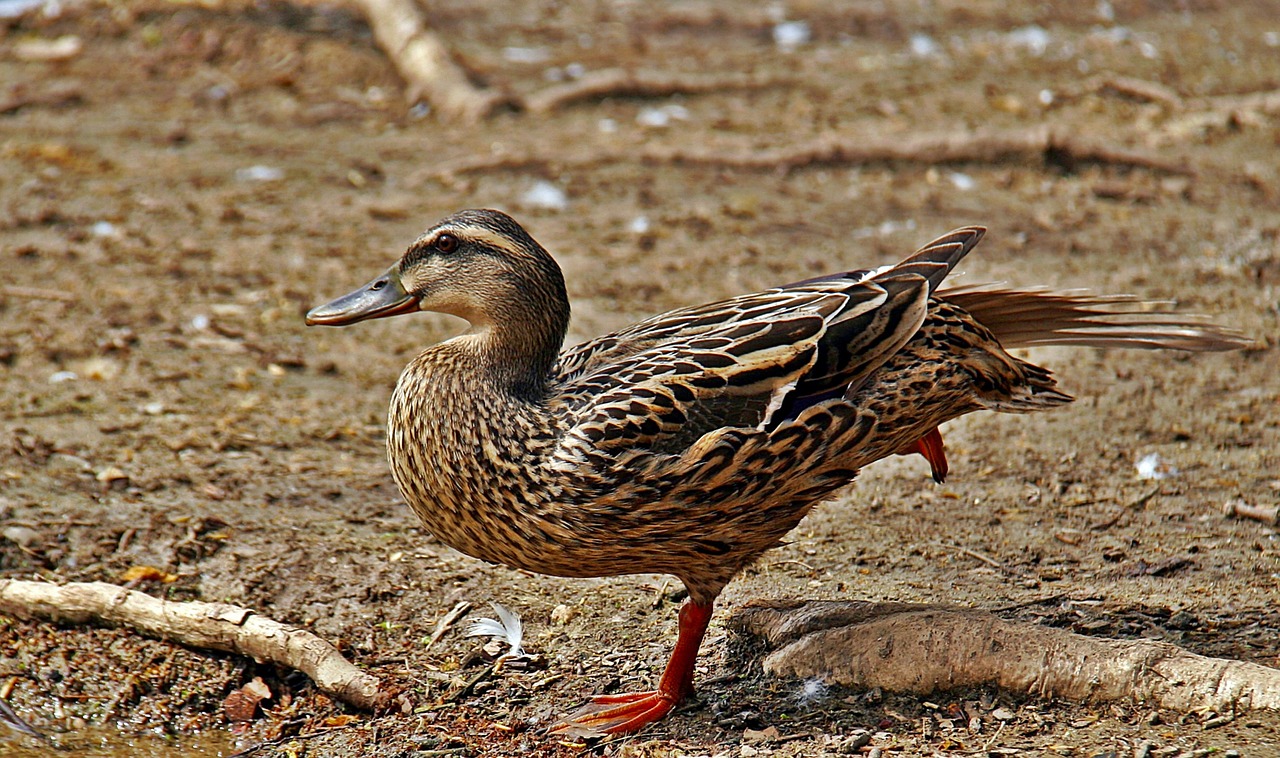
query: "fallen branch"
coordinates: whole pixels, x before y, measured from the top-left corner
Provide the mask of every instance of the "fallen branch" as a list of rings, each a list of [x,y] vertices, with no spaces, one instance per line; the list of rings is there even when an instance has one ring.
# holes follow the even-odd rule
[[[1206,96],[1186,98],[1172,88],[1160,83],[1131,77],[1117,76],[1093,78],[1068,95],[1077,95],[1088,92],[1111,92],[1140,101],[1157,103],[1176,110],[1215,112],[1227,115],[1249,112],[1269,115],[1280,113],[1280,90],[1264,90],[1243,94]]]
[[[554,167],[583,167],[605,163],[632,161],[667,164],[691,164],[759,170],[792,170],[815,165],[859,165],[883,163],[916,163],[930,165],[953,163],[1002,163],[1013,159],[1036,160],[1069,168],[1088,162],[1140,168],[1172,174],[1194,174],[1194,170],[1184,161],[1165,160],[1148,153],[1084,137],[1059,133],[1044,125],[1018,129],[875,136],[858,133],[827,134],[804,143],[766,149],[750,146],[723,146],[651,145],[636,149],[608,149],[561,156],[549,156],[543,153],[494,155],[460,161],[436,168],[422,177],[447,181],[457,175],[494,170]]]
[[[424,99],[446,118],[467,121],[475,121],[488,115],[498,108],[510,103],[510,98],[504,94],[474,86],[466,73],[453,59],[445,45],[430,31],[417,5],[411,0],[358,0],[380,46],[396,67],[407,84],[407,94],[410,101]]]
[[[382,689],[380,681],[349,663],[333,646],[308,631],[274,621],[245,608],[221,603],[167,601],[103,582],[56,584],[15,580],[0,580],[0,612],[21,618],[37,618],[72,624],[101,623],[125,627],[156,638],[197,648],[217,650],[251,657],[257,661],[284,665],[307,674],[320,689],[360,709],[377,710],[387,703],[391,695]]]
[[[909,692],[924,695],[960,687],[992,685],[1032,695],[1096,701],[1135,700],[1174,710],[1280,709],[1280,670],[1245,662],[1203,657],[1166,643],[1148,640],[1113,640],[1087,637],[1040,625],[1007,621],[988,613],[950,607],[896,603],[813,601],[796,603],[750,604],[730,619],[730,627],[740,633],[761,637],[775,650],[764,658],[764,670],[774,675],[820,679],[851,686]]]

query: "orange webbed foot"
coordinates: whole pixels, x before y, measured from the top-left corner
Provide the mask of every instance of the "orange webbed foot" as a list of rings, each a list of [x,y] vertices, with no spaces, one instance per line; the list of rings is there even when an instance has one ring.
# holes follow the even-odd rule
[[[712,603],[701,604],[691,601],[682,606],[679,613],[679,634],[676,646],[656,690],[643,692],[595,696],[591,702],[564,718],[549,731],[553,734],[580,737],[594,737],[633,733],[664,717],[677,705],[693,694],[694,663],[713,611]]]
[[[586,705],[565,717],[550,730],[552,734],[591,737],[626,734],[635,732],[667,715],[677,705],[677,699],[658,690],[643,692],[596,696]]]

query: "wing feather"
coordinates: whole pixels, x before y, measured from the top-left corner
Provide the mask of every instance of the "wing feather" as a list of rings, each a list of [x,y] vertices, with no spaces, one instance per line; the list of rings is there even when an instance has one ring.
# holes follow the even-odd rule
[[[919,329],[926,316],[930,294],[985,233],[981,227],[965,227],[929,243],[896,266],[821,277],[719,302],[670,311],[563,352],[557,370],[569,416],[569,430],[561,442],[566,455],[617,455],[628,449],[681,453],[712,431],[773,429],[817,403],[849,393],[899,350]]]

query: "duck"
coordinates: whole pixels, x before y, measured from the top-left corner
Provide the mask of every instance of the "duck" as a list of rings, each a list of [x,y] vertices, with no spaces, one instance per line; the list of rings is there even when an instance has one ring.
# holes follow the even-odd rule
[[[944,287],[944,279],[983,237],[985,228],[968,225],[930,242],[897,264],[832,274],[656,315],[605,335],[565,348],[571,308],[562,271],[551,255],[511,215],[475,208],[451,214],[419,235],[392,266],[364,286],[307,312],[306,324],[340,326],[426,311],[450,314],[470,322],[469,330],[425,349],[401,372],[390,399],[386,440],[391,473],[406,503],[436,539],[471,557],[503,566],[566,578],[666,573],[687,589],[673,651],[655,689],[597,696],[559,720],[553,733],[597,736],[633,733],[661,719],[694,694],[694,665],[718,596],[733,577],[775,546],[818,504],[833,497],[871,463],[894,455],[921,454],[939,482],[949,474],[940,425],[976,410],[1026,414],[1071,402],[1049,371],[1009,352],[1048,344],[1219,352],[1249,345],[1242,333],[1129,296],[987,284]]]

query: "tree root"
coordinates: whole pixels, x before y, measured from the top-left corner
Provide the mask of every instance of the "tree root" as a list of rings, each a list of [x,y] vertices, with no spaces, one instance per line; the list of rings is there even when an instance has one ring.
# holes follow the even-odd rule
[[[1280,670],[1245,662],[1203,657],[1166,643],[1148,640],[1112,640],[1081,636],[1059,629],[1004,620],[985,612],[943,606],[896,603],[813,601],[752,603],[735,614],[728,623],[736,632],[763,638],[773,650],[763,661],[765,671],[778,676],[815,677],[844,685],[909,692],[924,695],[953,688],[992,685],[1038,696],[1100,701],[1132,700],[1176,710],[1280,709]]]
[[[424,178],[448,181],[459,175],[495,170],[547,167],[578,168],[606,163],[634,161],[662,164],[688,164],[756,170],[791,170],[818,165],[846,166],[885,163],[953,164],[960,163],[998,163],[1013,159],[1036,160],[1070,169],[1080,164],[1096,163],[1146,169],[1176,175],[1194,175],[1194,170],[1184,161],[1169,160],[1095,139],[1059,133],[1044,125],[1018,129],[875,136],[860,134],[825,134],[805,143],[767,149],[731,146],[652,145],[622,150],[610,149],[553,157],[541,153],[493,155],[451,163],[409,180],[411,184]]]
[[[140,592],[103,582],[56,584],[15,580],[0,580],[0,612],[22,618],[39,618],[57,622],[77,624],[98,623],[122,626],[159,639],[198,648],[210,649],[248,656],[258,661],[284,665],[307,674],[320,689],[362,710],[377,710],[388,704],[391,694],[383,689],[379,680],[350,664],[333,646],[308,631],[274,621],[245,608],[222,603],[165,601]]]

